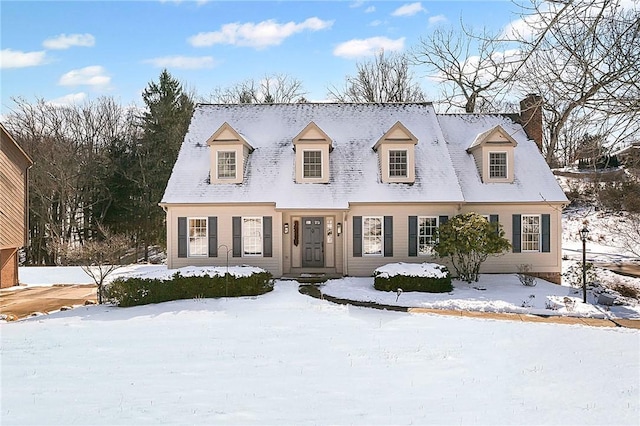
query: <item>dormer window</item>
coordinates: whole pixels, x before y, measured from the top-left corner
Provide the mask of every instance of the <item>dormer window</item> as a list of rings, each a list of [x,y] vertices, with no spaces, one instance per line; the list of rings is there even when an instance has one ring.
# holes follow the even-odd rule
[[[389,150],[389,175],[390,179],[397,178],[407,178],[407,173],[408,165],[407,150]]]
[[[489,175],[490,179],[507,179],[507,152],[489,152]]]
[[[513,138],[502,126],[499,125],[484,132],[478,134],[470,146],[467,150],[474,158],[481,178],[484,183],[512,183],[514,180],[514,149],[518,144]]]
[[[373,147],[374,151],[378,152],[380,165],[380,174],[382,182],[387,183],[411,183],[415,182],[415,146],[417,143],[417,139],[402,123],[397,122],[379,139]]]
[[[307,179],[311,179],[322,178],[322,150],[303,150],[303,178]]]
[[[293,141],[295,153],[295,181],[298,183],[328,183],[330,171],[329,166],[329,155],[333,148],[332,141],[326,133],[313,122],[311,122],[295,137]]]
[[[218,151],[217,154],[218,159],[217,164],[217,173],[218,179],[236,179],[236,151]]]
[[[211,167],[210,180],[212,184],[237,184],[243,181],[244,170],[250,154],[254,149],[243,136],[227,123],[225,123],[206,141],[211,151]]]

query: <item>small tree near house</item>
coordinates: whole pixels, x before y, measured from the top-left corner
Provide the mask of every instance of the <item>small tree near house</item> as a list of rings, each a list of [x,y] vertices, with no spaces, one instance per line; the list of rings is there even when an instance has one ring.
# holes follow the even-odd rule
[[[74,247],[67,246],[61,253],[66,263],[72,265],[79,265],[85,273],[91,277],[97,286],[97,297],[99,305],[104,302],[104,287],[106,278],[117,269],[123,266],[122,259],[129,247],[129,240],[125,235],[119,234],[113,234],[106,228],[99,225],[98,229],[103,238],[86,241],[81,245]]]
[[[511,246],[508,240],[504,238],[504,232],[500,224],[490,222],[484,217],[473,212],[455,216],[446,223],[441,225],[438,231],[438,239],[433,250],[441,257],[449,257],[459,279],[468,282],[477,281],[481,264],[491,255],[497,255],[509,250]]]

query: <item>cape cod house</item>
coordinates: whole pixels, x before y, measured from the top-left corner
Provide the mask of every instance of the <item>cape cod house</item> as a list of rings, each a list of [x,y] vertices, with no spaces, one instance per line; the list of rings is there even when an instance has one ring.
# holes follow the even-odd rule
[[[289,104],[197,105],[160,205],[166,210],[168,267],[247,264],[267,269],[276,277],[309,273],[369,276],[375,268],[387,263],[435,261],[431,246],[436,228],[456,214],[474,211],[502,224],[514,248],[510,253],[490,259],[483,265],[482,272],[515,272],[520,264],[530,264],[535,272],[550,278],[558,278],[561,271],[561,210],[568,201],[545,162],[535,142],[529,138],[519,120],[535,134],[536,111],[525,111],[526,117],[498,115],[439,115],[430,104],[367,104],[305,103]]]
[[[18,284],[18,250],[27,244],[28,198],[28,170],[33,163],[29,157],[20,147],[1,123],[0,125],[0,288],[10,287]]]

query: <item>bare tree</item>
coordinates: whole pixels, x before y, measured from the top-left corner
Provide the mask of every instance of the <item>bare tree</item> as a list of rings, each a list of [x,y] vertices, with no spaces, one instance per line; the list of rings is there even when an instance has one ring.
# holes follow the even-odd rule
[[[79,244],[62,243],[60,249],[63,258],[66,264],[79,265],[85,273],[91,277],[97,286],[97,293],[98,303],[102,304],[104,300],[104,294],[105,280],[116,270],[122,267],[122,260],[129,246],[129,239],[125,236],[121,234],[114,235],[105,227],[98,225],[98,230],[101,235],[101,239],[96,239]]]
[[[524,59],[518,74],[518,85],[524,93],[538,92],[544,100],[546,131],[544,149],[547,162],[551,164],[555,162],[558,148],[577,142],[586,134],[607,134],[610,146],[626,139],[640,131],[640,93],[638,79],[640,70],[640,11],[632,6],[624,8],[621,0],[593,0],[589,2],[576,2],[558,3],[534,0],[523,19],[529,30],[517,36],[523,48],[522,55]],[[570,128],[574,124],[579,127]]]
[[[406,55],[393,53],[387,54],[381,50],[373,60],[358,63],[356,76],[346,76],[344,88],[330,87],[328,97],[339,102],[424,102],[426,97],[410,69],[409,59]]]
[[[489,34],[486,30],[476,33],[463,27],[461,31],[437,28],[428,36],[421,39],[420,44],[414,51],[413,56],[416,63],[425,65],[435,80],[441,82],[442,102],[448,112],[451,108],[462,109],[467,113],[491,111],[495,111],[499,101],[496,97],[505,87],[511,77],[519,56],[516,50],[506,51],[506,43],[496,34]]]
[[[261,80],[249,79],[228,87],[219,87],[215,89],[206,100],[207,102],[227,104],[238,103],[293,103],[301,101],[307,93],[304,89],[301,81],[295,78],[285,74],[271,74],[264,76]]]

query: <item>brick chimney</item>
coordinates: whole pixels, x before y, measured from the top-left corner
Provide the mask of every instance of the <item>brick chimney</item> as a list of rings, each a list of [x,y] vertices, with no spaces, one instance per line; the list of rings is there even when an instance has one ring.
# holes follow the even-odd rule
[[[542,152],[543,130],[543,116],[542,112],[543,98],[536,94],[528,94],[527,97],[520,101],[520,121],[528,137],[536,143],[541,153]]]

